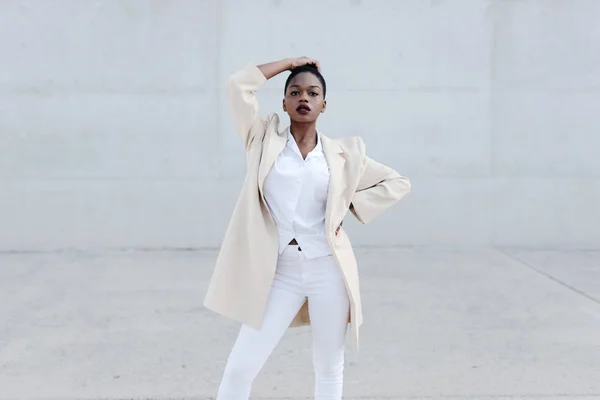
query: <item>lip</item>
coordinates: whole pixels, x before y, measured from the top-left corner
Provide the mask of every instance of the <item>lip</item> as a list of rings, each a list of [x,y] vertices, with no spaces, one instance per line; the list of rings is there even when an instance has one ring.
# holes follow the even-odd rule
[[[311,110],[310,106],[306,104],[300,104],[296,109],[297,112],[301,114],[308,114]]]

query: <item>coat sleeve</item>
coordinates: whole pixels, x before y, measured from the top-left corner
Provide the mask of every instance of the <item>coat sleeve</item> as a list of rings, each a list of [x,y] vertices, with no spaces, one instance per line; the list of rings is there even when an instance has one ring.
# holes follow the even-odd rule
[[[248,67],[235,73],[227,79],[227,92],[229,105],[233,115],[234,126],[244,144],[247,151],[264,130],[264,123],[259,114],[259,108],[255,93],[265,84],[266,78],[257,66],[253,65],[249,65]]]
[[[371,221],[378,215],[389,208],[409,193],[411,189],[411,185],[409,179],[399,174],[391,168],[377,162],[367,156],[361,151],[363,161],[362,174],[357,188],[351,202],[350,211],[361,223],[365,224]],[[364,143],[360,140],[361,147],[364,149]]]

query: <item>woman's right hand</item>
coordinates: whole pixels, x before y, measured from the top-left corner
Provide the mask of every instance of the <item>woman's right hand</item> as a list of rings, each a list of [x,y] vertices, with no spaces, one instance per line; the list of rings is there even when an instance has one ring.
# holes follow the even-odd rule
[[[275,76],[285,71],[290,71],[298,67],[309,64],[315,66],[320,72],[320,66],[318,61],[307,57],[299,57],[297,58],[287,58],[265,64],[259,65],[257,66],[261,71],[266,78],[266,79],[270,79]]]
[[[305,65],[314,65],[320,73],[320,65],[318,61],[317,60],[306,57],[299,57],[297,58],[291,58],[290,61],[290,68],[288,69],[292,70],[298,67]]]

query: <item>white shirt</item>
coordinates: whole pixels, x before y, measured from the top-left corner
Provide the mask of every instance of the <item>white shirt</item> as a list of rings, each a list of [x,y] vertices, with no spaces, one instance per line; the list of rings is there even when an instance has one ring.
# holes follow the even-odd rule
[[[288,137],[287,144],[277,158],[264,183],[264,196],[279,233],[279,255],[283,252],[288,244],[295,239],[307,258],[315,258],[332,254],[325,235],[325,221],[326,207],[329,185],[329,168],[320,141],[317,136],[317,145],[304,160],[295,140],[288,129]]]

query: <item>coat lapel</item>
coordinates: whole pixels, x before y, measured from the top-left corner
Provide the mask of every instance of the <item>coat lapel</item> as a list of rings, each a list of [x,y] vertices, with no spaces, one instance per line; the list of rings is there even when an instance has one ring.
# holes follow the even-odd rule
[[[286,145],[288,137],[288,128],[281,132],[279,132],[275,135],[271,135],[271,138],[265,143],[261,160],[259,167],[258,176],[259,191],[263,196],[263,187],[265,179],[272,167],[279,154],[282,152]]]
[[[330,176],[328,194],[326,209],[326,217],[325,224],[326,232],[333,232],[337,227],[333,226],[337,223],[335,216],[335,212],[338,208],[338,202],[344,189],[343,170],[346,161],[344,157],[344,152],[337,142],[319,133],[319,138],[322,144],[324,154],[328,164],[330,172]]]

